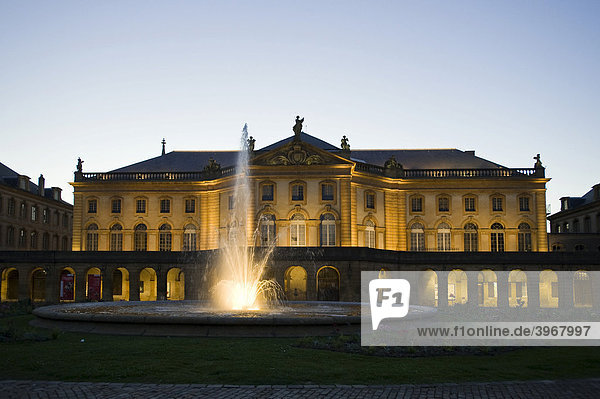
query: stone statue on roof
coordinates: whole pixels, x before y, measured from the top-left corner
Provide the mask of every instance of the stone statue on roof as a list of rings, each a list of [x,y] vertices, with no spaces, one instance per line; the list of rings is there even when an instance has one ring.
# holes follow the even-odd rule
[[[302,125],[304,121],[304,118],[300,119],[300,117],[296,115],[295,124],[293,127],[293,129],[295,136],[294,140],[299,141],[300,139],[300,135],[302,131]]]
[[[346,151],[350,151],[350,147],[348,137],[347,139],[346,135],[343,135],[342,139],[341,140],[341,146],[342,150]]]
[[[84,161],[83,162],[79,156],[78,161],[76,167],[77,172],[82,173],[82,165]]]
[[[208,165],[205,166],[204,169],[205,172],[213,173],[219,171],[221,168],[220,164],[218,163],[211,157],[209,160]]]
[[[534,167],[535,169],[543,167],[541,160],[540,154],[538,152],[537,156],[536,156],[532,158],[536,160]]]
[[[255,147],[255,139],[253,139],[253,136],[250,136],[247,140],[248,150],[249,152],[253,152]]]

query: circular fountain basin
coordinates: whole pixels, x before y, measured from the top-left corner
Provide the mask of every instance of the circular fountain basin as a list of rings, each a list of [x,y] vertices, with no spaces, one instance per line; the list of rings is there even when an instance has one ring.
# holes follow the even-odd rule
[[[307,336],[323,336],[354,333],[360,332],[360,303],[326,302],[288,302],[277,307],[263,310],[231,311],[218,311],[210,308],[207,303],[196,301],[158,301],[154,302],[115,302],[75,303],[47,306],[38,308],[33,311],[36,318],[31,324],[46,328],[56,328],[66,331],[124,335],[177,336],[296,337]],[[424,311],[412,306],[409,316],[415,316]]]

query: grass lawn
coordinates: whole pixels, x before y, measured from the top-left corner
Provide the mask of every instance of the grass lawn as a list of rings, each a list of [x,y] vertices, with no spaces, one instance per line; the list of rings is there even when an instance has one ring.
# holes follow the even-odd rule
[[[580,378],[600,376],[600,347],[525,348],[494,355],[465,356],[461,355],[412,358],[377,357],[297,347],[298,338],[190,338],[134,337],[54,332],[55,338],[44,341],[16,341],[0,343],[0,379],[15,379],[121,382],[176,383],[279,384],[386,384],[477,381]],[[8,325],[22,333],[26,329],[40,335],[53,336],[51,331],[30,328],[27,324],[33,315],[0,318],[0,329],[6,330]]]

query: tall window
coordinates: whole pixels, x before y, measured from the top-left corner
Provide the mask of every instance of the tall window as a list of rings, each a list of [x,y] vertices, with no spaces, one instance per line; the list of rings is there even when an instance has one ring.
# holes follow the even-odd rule
[[[147,249],[147,228],[145,224],[140,224],[135,227],[134,238],[134,250],[137,251],[146,251]]]
[[[31,249],[37,249],[38,245],[38,233],[34,231],[34,232],[31,233],[30,240]]]
[[[137,199],[136,202],[136,213],[146,213],[146,200],[144,199]]]
[[[24,229],[20,229],[19,232],[18,247],[21,248],[26,248],[27,246],[27,235],[25,230]]]
[[[68,228],[69,226],[69,219],[67,214],[65,213],[63,216],[63,227]]]
[[[186,199],[185,202],[185,213],[195,213],[195,199]]]
[[[475,197],[466,197],[464,198],[465,212],[475,212],[476,210],[476,201]]]
[[[438,211],[441,212],[449,212],[450,206],[450,198],[445,196],[438,198]]]
[[[117,223],[117,224],[113,225],[110,230],[110,251],[121,251],[123,250],[122,245],[123,240],[122,227],[121,225]]]
[[[170,213],[170,200],[168,199],[161,199],[160,202],[160,213]]]
[[[501,197],[493,197],[492,200],[492,211],[497,212],[502,212],[503,210],[503,198]]]
[[[263,184],[261,188],[261,200],[264,201],[273,201],[274,199],[274,184]]]
[[[306,227],[305,218],[301,213],[297,213],[291,216],[290,231],[290,246],[306,246]]]
[[[24,219],[26,216],[26,206],[25,202],[21,202],[20,206],[20,210],[19,214],[20,218]]]
[[[519,210],[522,212],[529,212],[530,210],[530,198],[527,196],[523,196],[519,197]]]
[[[411,251],[425,251],[424,230],[424,226],[420,223],[414,223],[411,228],[411,234],[410,232],[411,240]]]
[[[572,232],[575,233],[579,233],[579,219],[574,219],[573,221]]]
[[[464,251],[471,252],[478,251],[478,233],[477,226],[472,223],[467,223],[464,227]]]
[[[587,215],[584,219],[583,228],[583,232],[586,233],[591,233],[592,229],[591,228],[591,218],[588,216]]]
[[[531,251],[532,249],[531,230],[529,224],[525,223],[521,223],[518,227],[518,251]]]
[[[228,208],[229,210],[233,210],[235,207],[235,202],[234,197],[233,195],[229,195],[228,198]]]
[[[49,222],[49,210],[48,208],[44,208],[42,212],[42,220],[44,224],[48,224]]]
[[[98,251],[98,226],[95,224],[90,224],[87,229],[86,242],[86,250],[89,251]]]
[[[49,249],[50,243],[50,237],[48,233],[44,233],[42,237],[42,249],[47,250]]]
[[[269,246],[275,244],[276,235],[276,231],[275,216],[271,214],[263,214],[260,219],[260,246]]]
[[[422,212],[423,210],[423,201],[422,197],[412,197],[411,200],[411,211],[414,212]]]
[[[365,194],[365,208],[369,210],[374,210],[376,206],[376,196],[374,192],[368,191]]]
[[[31,209],[31,220],[33,221],[37,221],[38,217],[38,210],[37,206],[32,206]]]
[[[92,200],[88,200],[88,213],[97,213],[97,200],[95,199],[90,199]]]
[[[300,184],[296,184],[292,185],[292,201],[304,201],[304,185]]]
[[[442,223],[438,226],[437,235],[437,247],[438,251],[451,251],[451,237],[450,226],[446,223]]]
[[[367,220],[365,224],[366,225],[365,232],[365,245],[370,248],[375,248],[376,246],[375,233],[375,225],[373,221],[369,220]]]
[[[10,226],[7,228],[7,232],[6,243],[8,247],[14,247],[15,241],[15,232],[14,227]]]
[[[321,246],[335,246],[335,237],[336,233],[335,218],[333,214],[329,213],[324,213],[321,217],[320,235],[321,241]]]
[[[62,242],[61,250],[66,251],[68,250],[68,237],[63,235]]]
[[[168,224],[164,224],[159,227],[159,250],[162,251],[171,251],[171,245],[172,239],[171,228]]]
[[[504,227],[499,223],[494,223],[491,227],[492,231],[490,236],[491,238],[491,252],[504,252]]]
[[[11,197],[8,201],[8,205],[7,210],[9,216],[14,216],[15,214],[15,200],[12,198]]]
[[[115,214],[120,214],[121,212],[121,206],[122,202],[121,199],[112,199],[111,204],[111,212]]]
[[[334,199],[334,187],[333,183],[322,183],[321,186],[321,200],[324,201],[333,201]]]
[[[184,227],[183,244],[183,250],[186,251],[195,251],[196,249],[196,228],[193,224],[189,224]]]

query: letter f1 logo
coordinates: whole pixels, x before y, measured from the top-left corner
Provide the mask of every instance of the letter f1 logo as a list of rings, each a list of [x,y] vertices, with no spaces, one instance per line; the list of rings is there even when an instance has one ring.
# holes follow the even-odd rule
[[[372,329],[377,330],[382,319],[389,318],[400,318],[404,317],[408,314],[410,293],[410,283],[404,279],[374,279],[369,282],[369,293],[372,323]]]

